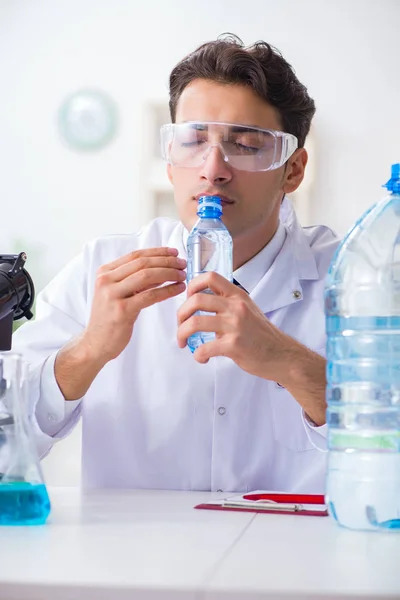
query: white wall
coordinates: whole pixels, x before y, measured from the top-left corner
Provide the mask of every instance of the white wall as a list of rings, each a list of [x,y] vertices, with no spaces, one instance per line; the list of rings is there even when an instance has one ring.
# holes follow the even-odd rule
[[[294,67],[316,101],[316,177],[311,209],[312,221],[325,223],[343,233],[368,206],[384,194],[380,186],[388,179],[391,162],[400,162],[400,83],[398,63],[400,56],[400,0],[246,0],[204,0],[195,4],[181,0],[139,2],[131,0],[0,0],[0,143],[1,253],[24,245],[31,255],[31,271],[39,287],[81,248],[84,241],[99,234],[135,230],[152,216],[145,201],[143,156],[145,105],[150,100],[167,99],[168,74],[176,62],[199,44],[227,30],[236,33],[247,43],[263,38],[278,47]],[[77,88],[90,86],[102,88],[115,98],[121,115],[121,129],[113,144],[96,154],[79,154],[61,144],[56,127],[56,114],[62,100]],[[62,443],[46,460],[49,478],[77,480],[77,442],[71,439]],[[70,460],[67,472],[52,468],[68,455]]]

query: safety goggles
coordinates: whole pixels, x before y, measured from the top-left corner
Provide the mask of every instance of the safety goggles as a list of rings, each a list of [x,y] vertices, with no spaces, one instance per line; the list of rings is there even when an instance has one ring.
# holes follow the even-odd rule
[[[297,137],[284,132],[222,122],[213,122],[193,121],[182,123],[174,123],[163,125],[160,131],[162,156],[169,164],[179,167],[199,167],[207,158],[212,148],[219,148],[224,160],[234,168],[246,171],[266,171],[276,169],[282,166],[294,152],[298,146]]]

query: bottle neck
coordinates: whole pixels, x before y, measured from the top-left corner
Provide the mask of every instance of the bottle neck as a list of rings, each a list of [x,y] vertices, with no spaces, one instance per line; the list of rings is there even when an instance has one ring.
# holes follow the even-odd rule
[[[200,217],[198,218],[216,219],[220,219],[222,215],[222,211],[219,209],[212,207],[200,207],[200,208],[196,214]]]

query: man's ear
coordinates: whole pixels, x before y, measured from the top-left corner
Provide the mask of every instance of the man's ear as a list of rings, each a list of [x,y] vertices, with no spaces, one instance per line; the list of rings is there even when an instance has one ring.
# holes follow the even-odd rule
[[[172,169],[170,164],[167,164],[167,172],[168,178],[171,184],[173,184],[173,182]]]
[[[306,165],[308,160],[308,155],[305,148],[298,148],[288,161],[284,176],[283,189],[284,193],[287,194],[294,192],[300,185],[304,177]]]

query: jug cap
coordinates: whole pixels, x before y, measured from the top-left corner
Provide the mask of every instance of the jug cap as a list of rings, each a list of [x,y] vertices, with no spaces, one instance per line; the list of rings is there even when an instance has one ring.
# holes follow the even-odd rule
[[[385,187],[391,192],[398,194],[400,193],[400,163],[397,163],[392,165],[391,170],[391,177],[387,183],[382,186]]]

